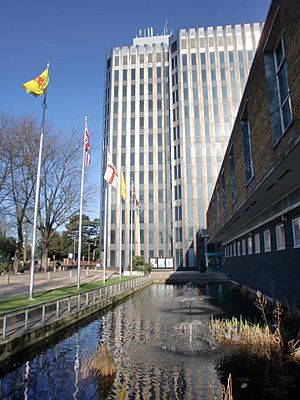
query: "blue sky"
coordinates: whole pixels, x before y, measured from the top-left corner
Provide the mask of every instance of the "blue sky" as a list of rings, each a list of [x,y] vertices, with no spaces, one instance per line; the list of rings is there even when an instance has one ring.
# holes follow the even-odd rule
[[[64,133],[74,127],[83,130],[85,112],[89,114],[89,129],[91,134],[92,156],[92,164],[89,178],[95,187],[100,186],[100,155],[102,122],[104,65],[105,53],[112,47],[131,44],[132,38],[137,35],[139,30],[153,26],[155,34],[161,34],[167,17],[169,28],[173,29],[264,21],[270,5],[270,0],[192,0],[188,1],[168,0],[163,1],[123,0],[106,1],[102,0],[1,0],[0,29],[0,111],[17,116],[31,113],[39,120],[41,116],[41,99],[26,95],[21,83],[36,77],[44,68],[50,59],[47,120]],[[98,197],[95,202],[93,215],[98,215],[99,202]]]

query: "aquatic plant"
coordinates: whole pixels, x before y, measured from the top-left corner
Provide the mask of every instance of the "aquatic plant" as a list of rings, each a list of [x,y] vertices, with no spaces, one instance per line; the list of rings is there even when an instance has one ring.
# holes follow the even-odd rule
[[[247,351],[261,356],[270,357],[274,353],[281,353],[283,348],[283,339],[280,330],[282,312],[282,308],[279,302],[276,302],[273,314],[274,323],[273,325],[274,329],[271,329],[271,323],[268,319],[266,309],[267,305],[267,301],[260,292],[257,292],[255,304],[261,312],[263,321],[263,324],[254,324],[249,322],[240,317],[239,321],[235,316],[231,319],[215,319],[212,317],[210,321],[210,329],[212,337],[216,343],[225,343],[236,344],[244,347]]]
[[[99,376],[103,378],[106,377],[115,377],[117,370],[116,364],[105,342],[93,355],[90,359],[84,359],[81,368],[81,374],[83,379],[86,379],[91,376]]]
[[[295,361],[300,364],[300,339],[295,339],[297,340],[292,340],[288,343],[290,352],[291,359]]]
[[[227,382],[227,386],[222,385],[222,390],[223,400],[233,400],[232,383],[232,377],[230,373]]]

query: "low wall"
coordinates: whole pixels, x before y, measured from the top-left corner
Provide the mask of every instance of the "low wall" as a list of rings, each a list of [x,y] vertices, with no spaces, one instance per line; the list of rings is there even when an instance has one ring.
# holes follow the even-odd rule
[[[85,308],[71,313],[69,315],[60,317],[53,321],[43,326],[31,331],[29,331],[18,337],[6,340],[0,344],[0,362],[1,362],[26,349],[42,341],[60,331],[94,314],[103,309],[116,303],[126,297],[138,291],[151,284],[151,279],[137,287],[131,288],[123,292],[108,299],[104,299],[98,303],[89,305]]]

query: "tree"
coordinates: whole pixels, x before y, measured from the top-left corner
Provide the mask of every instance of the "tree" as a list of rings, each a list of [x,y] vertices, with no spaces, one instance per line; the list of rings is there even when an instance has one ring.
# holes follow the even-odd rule
[[[17,272],[23,248],[23,226],[30,213],[30,207],[32,203],[35,180],[36,163],[39,139],[39,135],[36,122],[32,117],[27,116],[17,119],[8,117],[4,124],[2,119],[2,133],[5,137],[5,148],[4,161],[7,165],[8,173],[5,180],[4,194],[2,204],[2,211],[14,221],[17,240],[14,257],[14,271]]]
[[[5,115],[1,113],[0,120],[0,140],[1,144],[0,151],[0,207],[5,200],[8,193],[8,188],[7,179],[10,173],[12,166],[8,161],[7,152],[8,142],[7,138],[7,134],[9,130],[9,118]]]
[[[9,270],[12,262],[12,259],[14,255],[16,246],[16,242],[14,238],[12,237],[8,237],[5,232],[0,229],[0,271],[7,270]]]
[[[92,260],[94,261],[99,258],[99,246],[100,226],[99,219],[90,220],[89,216],[83,214],[82,219],[82,250],[81,255],[87,260]],[[72,217],[66,225],[66,235],[69,240],[69,246],[70,252],[73,252],[73,248],[74,240],[78,240],[79,223],[79,215],[77,214]]]
[[[42,268],[46,269],[50,243],[58,228],[65,224],[68,219],[78,211],[79,205],[80,183],[80,173],[82,149],[82,141],[77,139],[74,133],[68,138],[56,135],[49,138],[45,147],[41,172],[40,204],[39,211],[39,229],[41,237],[42,263]]]
[[[148,274],[151,273],[151,265],[147,263],[145,263],[144,258],[141,256],[133,256],[132,265],[133,263],[133,270],[135,271],[144,272],[144,274]]]

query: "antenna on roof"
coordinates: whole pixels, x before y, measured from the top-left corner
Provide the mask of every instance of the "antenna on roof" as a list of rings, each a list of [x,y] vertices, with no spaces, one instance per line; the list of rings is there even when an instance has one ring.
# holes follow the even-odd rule
[[[168,19],[166,18],[164,27],[163,34],[166,35],[168,34]]]

